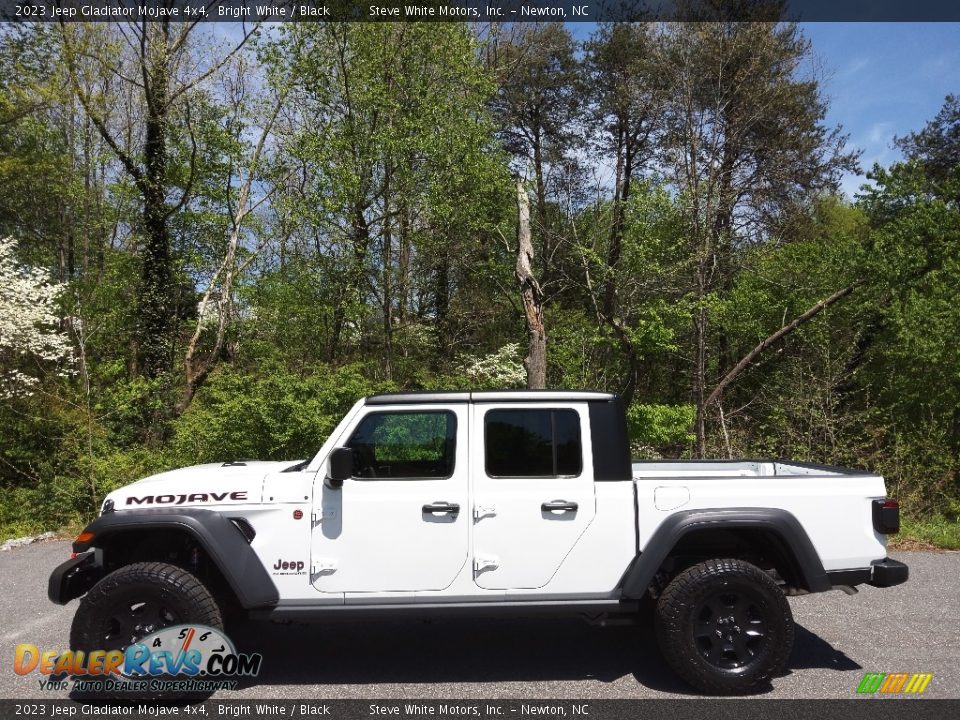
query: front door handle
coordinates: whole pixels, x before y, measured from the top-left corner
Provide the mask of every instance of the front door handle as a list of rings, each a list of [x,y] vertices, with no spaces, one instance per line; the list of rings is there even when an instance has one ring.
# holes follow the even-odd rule
[[[460,510],[459,504],[453,503],[449,503],[441,501],[430,504],[423,505],[422,510],[423,514],[432,514],[437,513],[457,515]]]
[[[552,511],[575,512],[578,508],[578,504],[575,502],[570,502],[562,500],[556,500],[554,501],[542,503],[541,507],[542,511],[548,512]]]

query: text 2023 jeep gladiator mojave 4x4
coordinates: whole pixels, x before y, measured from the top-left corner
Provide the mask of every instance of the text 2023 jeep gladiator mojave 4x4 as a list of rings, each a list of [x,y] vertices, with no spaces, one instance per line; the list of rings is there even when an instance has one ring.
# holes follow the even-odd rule
[[[907,580],[908,566],[886,557],[885,535],[899,530],[899,507],[886,494],[882,477],[835,467],[774,461],[631,462],[624,410],[617,396],[597,392],[507,391],[387,394],[365,398],[352,407],[311,461],[295,462],[236,461],[175,470],[141,480],[109,494],[98,517],[75,539],[73,558],[56,569],[49,580],[49,598],[61,604],[82,596],[69,639],[73,650],[120,649],[165,626],[197,622],[219,628],[228,611],[275,622],[392,616],[578,614],[595,621],[636,617],[654,599],[656,634],[665,659],[687,682],[709,693],[740,693],[768,682],[790,656],[794,629],[787,596],[866,584],[885,588]]]

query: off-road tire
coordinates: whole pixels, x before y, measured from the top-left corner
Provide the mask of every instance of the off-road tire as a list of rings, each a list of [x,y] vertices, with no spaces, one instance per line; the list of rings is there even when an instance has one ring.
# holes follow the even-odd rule
[[[83,597],[73,620],[70,636],[70,649],[83,651],[120,649],[161,628],[182,624],[203,624],[220,630],[224,628],[221,612],[213,596],[200,580],[183,568],[160,562],[144,562],[127,565],[105,576]]]
[[[749,694],[767,686],[771,677],[782,670],[790,656],[794,637],[794,623],[787,599],[774,580],[758,567],[738,559],[715,559],[699,563],[685,570],[672,579],[658,599],[655,618],[657,639],[662,653],[672,669],[692,686],[713,695]]]

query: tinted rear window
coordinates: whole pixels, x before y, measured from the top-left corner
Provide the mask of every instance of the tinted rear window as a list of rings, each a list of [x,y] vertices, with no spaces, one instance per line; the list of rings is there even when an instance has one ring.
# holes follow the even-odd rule
[[[500,409],[488,411],[485,416],[485,466],[487,475],[493,477],[555,477],[580,475],[582,467],[582,454],[579,416],[577,412],[569,409]]]

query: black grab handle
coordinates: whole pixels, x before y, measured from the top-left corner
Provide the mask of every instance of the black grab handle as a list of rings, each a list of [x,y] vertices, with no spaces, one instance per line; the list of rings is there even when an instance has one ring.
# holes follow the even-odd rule
[[[423,505],[422,510],[424,514],[431,513],[449,513],[454,515],[459,513],[460,507],[458,504],[452,504],[444,502],[437,503]]]
[[[542,511],[568,511],[575,512],[578,508],[578,504],[575,502],[569,502],[560,500],[558,501],[544,502],[541,506]]]

